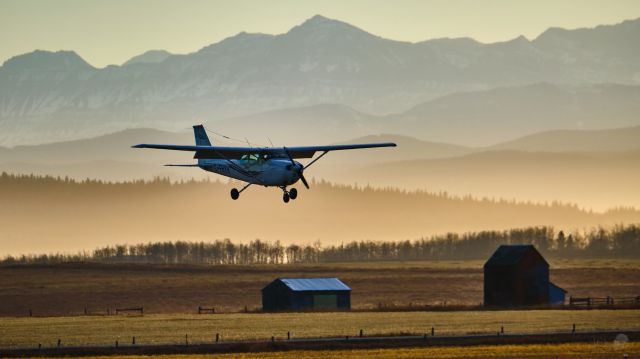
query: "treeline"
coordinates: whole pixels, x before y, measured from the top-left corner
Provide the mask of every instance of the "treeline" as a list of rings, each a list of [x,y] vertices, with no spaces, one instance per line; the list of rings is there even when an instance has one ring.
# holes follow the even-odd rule
[[[640,254],[640,225],[617,225],[609,229],[601,228],[567,234],[562,231],[556,233],[553,228],[544,226],[502,231],[485,231],[460,234],[449,233],[411,241],[357,241],[324,247],[320,242],[302,245],[296,244],[284,245],[278,241],[270,242],[255,240],[249,243],[233,243],[228,239],[209,242],[163,242],[129,245],[109,246],[86,252],[71,255],[62,254],[25,255],[17,257],[8,256],[0,262],[5,265],[14,264],[48,264],[72,262],[127,263],[229,265],[352,262],[383,261],[408,261],[486,259],[500,244],[533,244],[545,257],[554,258],[638,258]]]

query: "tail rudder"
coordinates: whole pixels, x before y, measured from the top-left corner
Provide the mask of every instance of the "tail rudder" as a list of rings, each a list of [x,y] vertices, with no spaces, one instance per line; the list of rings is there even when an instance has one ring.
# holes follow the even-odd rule
[[[206,133],[206,131],[203,125],[194,125],[193,127],[195,139],[195,142],[197,146],[210,146],[212,145]]]

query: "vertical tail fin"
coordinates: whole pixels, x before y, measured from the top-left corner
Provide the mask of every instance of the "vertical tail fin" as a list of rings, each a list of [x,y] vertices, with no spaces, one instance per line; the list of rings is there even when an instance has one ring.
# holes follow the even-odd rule
[[[212,145],[209,139],[203,126],[204,125],[195,125],[193,127],[195,138],[195,144],[198,146],[210,146]]]

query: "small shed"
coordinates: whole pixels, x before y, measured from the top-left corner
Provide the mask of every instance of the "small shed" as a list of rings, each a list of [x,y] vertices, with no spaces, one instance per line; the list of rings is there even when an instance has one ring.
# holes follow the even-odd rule
[[[549,280],[549,265],[533,245],[502,245],[498,248],[484,265],[484,306],[500,306],[505,307],[543,305],[549,304],[550,285]]]
[[[555,306],[560,306],[564,305],[565,301],[565,298],[567,291],[553,283],[549,282],[549,304]]]
[[[278,278],[273,281],[262,289],[262,297],[263,311],[305,310],[316,309],[350,309],[350,297],[351,289],[337,278]]]

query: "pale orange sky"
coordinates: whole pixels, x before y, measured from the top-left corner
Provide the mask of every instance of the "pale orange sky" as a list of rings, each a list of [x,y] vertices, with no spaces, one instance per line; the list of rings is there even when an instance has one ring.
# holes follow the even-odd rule
[[[568,28],[591,27],[601,24],[611,24],[640,17],[640,0],[545,0],[525,1],[503,0],[321,0],[273,0],[269,1],[227,0],[223,1],[195,0],[118,0],[100,1],[78,0],[0,0],[0,63],[13,56],[38,49],[49,50],[73,50],[94,66],[103,67],[109,64],[121,64],[130,58],[151,49],[164,49],[174,53],[189,53],[242,31],[276,34],[286,32],[292,27],[317,14],[347,22],[382,37],[413,42],[442,37],[471,37],[483,42],[503,41],[522,35],[532,39],[549,27],[555,26]]]

